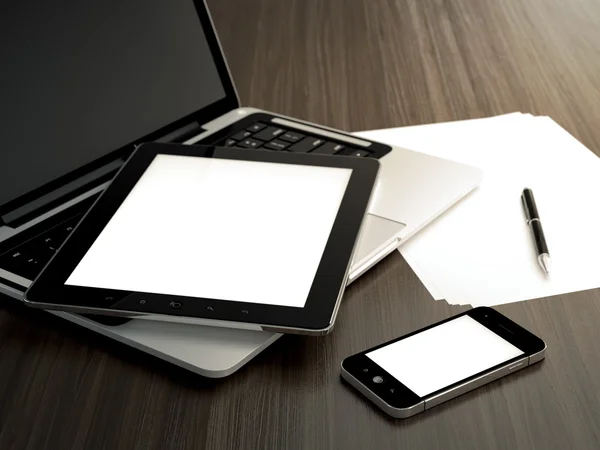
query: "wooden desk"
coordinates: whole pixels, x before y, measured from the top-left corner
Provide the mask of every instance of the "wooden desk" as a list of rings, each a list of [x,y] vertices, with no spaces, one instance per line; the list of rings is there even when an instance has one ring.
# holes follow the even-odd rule
[[[284,337],[234,376],[220,381],[203,379],[44,314],[2,300],[0,311],[0,449],[138,448],[143,449],[275,449],[294,448],[319,449],[434,449],[594,449],[600,446],[600,303],[598,290],[503,306],[498,309],[546,339],[549,347],[546,361],[406,421],[390,420],[339,381],[339,363],[345,356],[464,310],[433,300],[397,252],[351,286],[346,295],[333,334],[323,338]],[[600,151],[600,4],[592,0],[209,0],[243,103],[347,130],[380,128],[478,117],[518,111],[551,116],[593,150]]]

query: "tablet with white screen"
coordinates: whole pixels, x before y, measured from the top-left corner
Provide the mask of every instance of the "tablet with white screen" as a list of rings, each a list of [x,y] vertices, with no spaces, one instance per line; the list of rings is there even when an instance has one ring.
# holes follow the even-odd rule
[[[332,328],[345,285],[354,249],[375,183],[379,162],[373,159],[254,150],[162,144],[145,144],[135,152],[28,290],[24,299],[30,306],[76,312],[120,315],[137,318],[322,335]]]

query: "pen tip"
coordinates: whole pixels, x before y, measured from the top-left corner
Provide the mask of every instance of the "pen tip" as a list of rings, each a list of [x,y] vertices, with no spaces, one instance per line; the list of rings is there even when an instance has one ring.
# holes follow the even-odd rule
[[[538,256],[538,261],[540,265],[546,274],[550,275],[551,264],[551,260],[549,254],[545,253]]]

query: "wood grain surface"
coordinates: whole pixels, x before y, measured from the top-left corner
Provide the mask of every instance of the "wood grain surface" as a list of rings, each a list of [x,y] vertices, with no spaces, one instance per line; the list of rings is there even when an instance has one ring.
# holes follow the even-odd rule
[[[403,422],[386,417],[339,380],[339,363],[346,356],[464,310],[433,299],[397,252],[349,287],[332,334],[322,338],[290,336],[281,339],[232,377],[217,381],[204,379],[40,312],[30,310],[5,298],[0,298],[0,450],[9,449],[421,449],[600,449],[600,296],[596,290],[502,306],[497,309],[544,338],[548,345],[546,361]],[[481,117],[518,111],[551,116],[595,152],[600,151],[600,2],[591,0],[209,0],[209,5],[243,103],[350,131]]]

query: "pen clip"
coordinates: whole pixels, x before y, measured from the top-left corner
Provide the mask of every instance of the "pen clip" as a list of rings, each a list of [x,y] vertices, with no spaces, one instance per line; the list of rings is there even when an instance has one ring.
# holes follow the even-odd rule
[[[531,218],[530,214],[524,194],[522,194],[521,197],[521,202],[522,204],[525,217],[527,223],[529,224]]]

